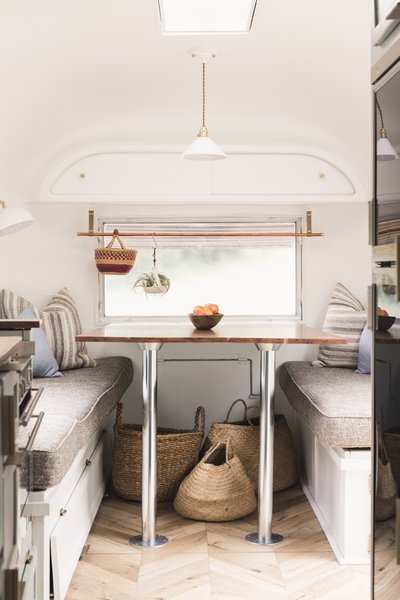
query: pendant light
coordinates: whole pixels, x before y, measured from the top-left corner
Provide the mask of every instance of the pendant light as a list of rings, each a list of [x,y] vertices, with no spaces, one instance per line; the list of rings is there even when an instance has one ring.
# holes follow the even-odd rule
[[[7,235],[18,231],[30,225],[34,220],[31,214],[25,209],[18,207],[7,208],[6,201],[0,200],[0,206],[2,209],[0,213],[0,236]]]
[[[188,160],[220,160],[226,158],[225,154],[208,135],[208,130],[205,123],[206,101],[206,58],[215,57],[215,53],[204,52],[199,54],[199,55],[202,60],[202,125],[197,135],[197,139],[184,151],[181,157]],[[191,51],[192,56],[196,57],[198,53]]]
[[[380,137],[377,142],[376,153],[376,157],[378,161],[386,161],[393,160],[399,158],[399,156],[387,137],[386,130],[384,126],[382,111],[378,101],[377,96],[375,96],[376,103],[380,116],[381,124],[380,133]]]

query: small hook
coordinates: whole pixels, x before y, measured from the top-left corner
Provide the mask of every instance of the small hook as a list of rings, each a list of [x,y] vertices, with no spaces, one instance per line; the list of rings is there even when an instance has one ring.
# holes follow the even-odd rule
[[[153,265],[156,266],[156,259],[157,243],[155,239],[154,235],[151,236],[154,244],[153,249]]]

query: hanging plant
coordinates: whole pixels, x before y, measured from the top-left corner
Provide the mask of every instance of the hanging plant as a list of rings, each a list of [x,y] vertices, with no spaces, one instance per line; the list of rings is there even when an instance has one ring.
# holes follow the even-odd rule
[[[167,293],[170,287],[170,280],[167,276],[163,274],[158,272],[156,262],[156,246],[153,249],[153,265],[151,273],[142,273],[136,280],[132,288],[136,291],[136,290],[140,289],[144,290],[145,294],[163,294]]]

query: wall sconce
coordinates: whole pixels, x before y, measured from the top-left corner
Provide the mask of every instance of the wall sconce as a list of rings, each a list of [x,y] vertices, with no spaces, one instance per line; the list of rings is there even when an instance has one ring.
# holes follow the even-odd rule
[[[206,76],[206,58],[215,58],[215,53],[207,52],[202,52],[198,53],[194,51],[190,51],[192,57],[200,57],[202,61],[202,126],[197,135],[197,139],[185,150],[181,156],[181,158],[192,160],[220,160],[226,158],[225,154],[215,143],[212,139],[208,137],[208,130],[205,124],[206,94],[205,92]]]
[[[0,237],[20,230],[30,225],[34,220],[31,214],[25,209],[17,207],[7,208],[6,202],[0,199],[0,206],[2,209],[0,213]]]
[[[387,161],[396,159],[400,158],[396,151],[387,137],[386,130],[384,126],[382,111],[378,101],[377,96],[375,96],[376,103],[380,116],[381,124],[380,133],[380,137],[377,141],[376,152],[376,157],[378,161]]]

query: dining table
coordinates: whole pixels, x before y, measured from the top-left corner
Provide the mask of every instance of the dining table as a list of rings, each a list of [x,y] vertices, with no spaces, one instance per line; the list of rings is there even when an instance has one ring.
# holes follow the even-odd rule
[[[247,535],[246,539],[254,544],[267,545],[279,543],[283,539],[280,534],[272,531],[273,497],[274,406],[276,359],[276,353],[283,344],[308,344],[319,345],[346,344],[346,339],[334,335],[308,326],[298,321],[285,322],[244,320],[232,322],[225,318],[212,330],[194,329],[188,318],[186,322],[127,322],[106,324],[88,332],[81,333],[76,337],[77,341],[119,343],[136,343],[142,352],[142,484],[141,535],[132,536],[129,540],[131,544],[143,547],[155,547],[164,545],[169,539],[165,536],[157,533],[157,454],[156,450],[157,430],[157,378],[158,352],[164,344],[216,344],[220,343],[255,344],[259,351],[260,371],[260,440],[258,494],[258,512],[257,531]]]

